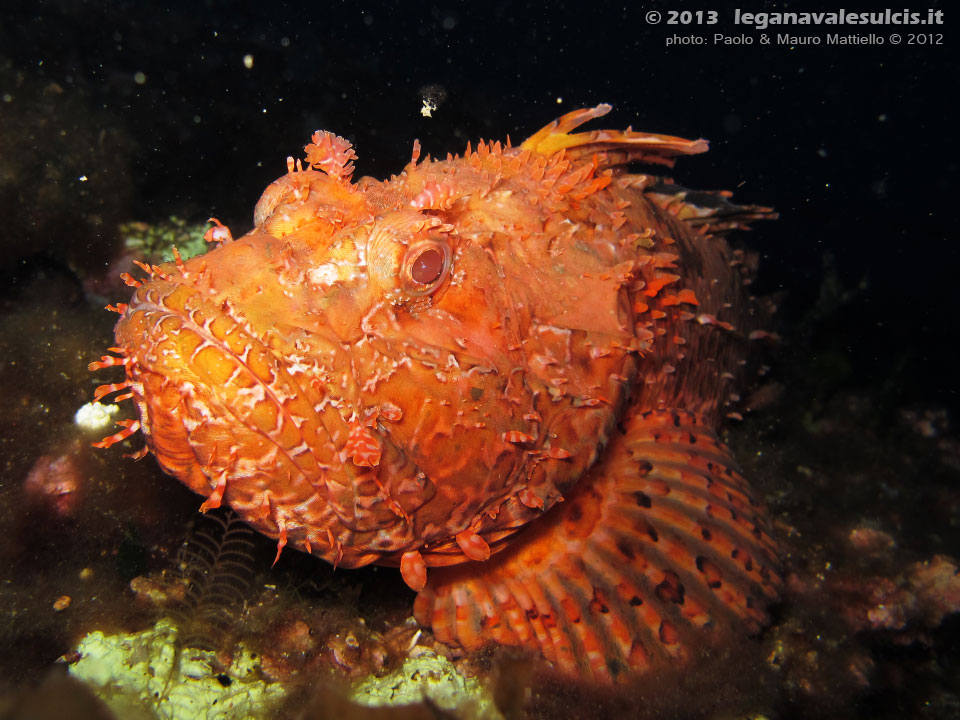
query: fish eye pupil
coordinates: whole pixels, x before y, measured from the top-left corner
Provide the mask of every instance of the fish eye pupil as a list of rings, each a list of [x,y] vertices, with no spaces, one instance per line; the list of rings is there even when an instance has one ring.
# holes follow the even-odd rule
[[[420,253],[412,264],[411,271],[411,277],[417,283],[423,285],[428,285],[434,282],[443,272],[444,258],[442,253],[435,249],[429,248]]]

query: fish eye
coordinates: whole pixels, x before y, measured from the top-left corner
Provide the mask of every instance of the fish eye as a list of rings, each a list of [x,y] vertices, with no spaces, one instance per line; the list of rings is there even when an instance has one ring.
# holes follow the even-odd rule
[[[415,295],[428,293],[435,289],[448,274],[450,263],[450,250],[447,244],[434,240],[429,240],[412,245],[407,251],[403,264],[403,274],[407,291]]]
[[[426,248],[416,256],[411,267],[411,276],[414,281],[422,285],[427,285],[431,284],[440,276],[443,271],[444,258],[442,253],[434,248]]]

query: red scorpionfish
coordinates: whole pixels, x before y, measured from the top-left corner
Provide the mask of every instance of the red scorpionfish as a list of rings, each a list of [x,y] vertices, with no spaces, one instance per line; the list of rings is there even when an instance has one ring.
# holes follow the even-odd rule
[[[604,105],[565,114],[516,147],[482,142],[462,156],[420,160],[418,142],[404,171],[386,181],[351,180],[355,153],[344,138],[318,130],[301,161],[266,189],[254,211],[254,229],[236,241],[218,220],[207,234],[218,246],[204,256],[145,269],[149,279],[124,278],[137,289],[129,303],[118,305],[115,353],[90,367],[124,366],[126,381],[99,387],[97,398],[118,390],[137,404],[139,418],[96,445],[106,447],[140,431],[162,469],[205,497],[204,510],[226,503],[264,535],[322,558],[338,566],[396,565],[417,596],[414,616],[445,644],[468,651],[490,642],[532,648],[562,672],[605,683],[687,655],[696,636],[718,626],[756,632],[780,589],[777,549],[767,516],[716,433],[727,400],[743,372],[754,312],[725,233],[770,213],[767,208],[732,206],[725,193],[690,193],[660,177],[629,172],[635,162],[672,166],[674,157],[705,152],[706,142],[630,131],[571,131],[611,109]]]

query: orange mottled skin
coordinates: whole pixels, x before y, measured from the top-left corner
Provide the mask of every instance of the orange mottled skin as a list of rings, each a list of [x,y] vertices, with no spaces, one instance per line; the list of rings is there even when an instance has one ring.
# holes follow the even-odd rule
[[[715,195],[712,208],[696,203],[652,176],[629,173],[628,162],[672,163],[671,157],[705,151],[705,142],[619,131],[569,132],[609,107],[571,112],[517,147],[485,143],[444,161],[412,160],[399,175],[382,182],[367,178],[351,182],[353,152],[342,138],[318,132],[307,147],[307,170],[290,161],[290,171],[267,188],[256,208],[254,229],[232,242],[228,231],[216,237],[227,240],[204,256],[154,269],[123,310],[115,333],[147,446],[164,470],[207,498],[204,509],[227,503],[260,532],[342,566],[400,565],[407,583],[419,591],[428,580],[427,567],[486,561],[570,492],[601,455],[615,425],[640,411],[682,407],[713,427],[741,370],[751,319],[735,257],[721,236],[751,209],[736,208]]]

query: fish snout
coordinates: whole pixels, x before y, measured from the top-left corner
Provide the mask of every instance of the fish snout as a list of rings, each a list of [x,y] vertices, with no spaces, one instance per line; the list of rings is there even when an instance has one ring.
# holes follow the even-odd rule
[[[270,487],[273,495],[297,502],[309,502],[324,465],[334,461],[329,436],[318,415],[285,368],[285,364],[252,329],[237,310],[225,301],[216,304],[188,285],[156,280],[138,289],[117,326],[116,339],[125,352],[127,379],[140,412],[143,435],[162,467],[197,492],[209,497],[208,506],[216,506],[226,491],[234,508],[265,502],[261,488]],[[242,480],[226,488],[226,478]],[[277,477],[289,479],[278,488]]]

